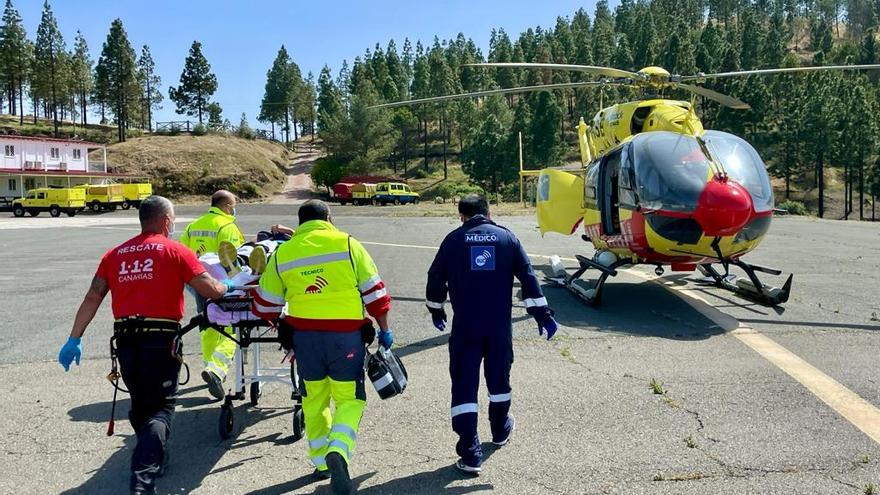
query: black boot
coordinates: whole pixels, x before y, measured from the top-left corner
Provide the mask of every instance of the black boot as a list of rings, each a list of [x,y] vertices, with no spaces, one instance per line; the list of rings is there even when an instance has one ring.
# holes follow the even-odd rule
[[[351,495],[353,488],[345,459],[338,452],[330,452],[325,457],[331,476],[331,489],[335,495]]]

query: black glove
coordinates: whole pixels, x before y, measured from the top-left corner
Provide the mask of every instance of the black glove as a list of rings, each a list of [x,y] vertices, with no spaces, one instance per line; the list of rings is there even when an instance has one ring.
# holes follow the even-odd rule
[[[374,341],[376,336],[376,332],[371,320],[366,320],[362,326],[360,330],[361,330],[362,341],[366,346],[370,346]]]
[[[441,308],[428,308],[429,312],[431,313],[433,325],[441,332],[445,330],[447,321],[447,316],[445,310]]]
[[[546,330],[547,334],[547,340],[550,340],[556,332],[558,328],[558,324],[553,317],[555,313],[553,310],[546,306],[545,306],[527,308],[527,312],[536,320],[538,327],[539,335],[543,335]]]
[[[283,319],[278,321],[277,330],[277,334],[279,343],[285,351],[290,352],[293,347],[293,338],[294,328]]]

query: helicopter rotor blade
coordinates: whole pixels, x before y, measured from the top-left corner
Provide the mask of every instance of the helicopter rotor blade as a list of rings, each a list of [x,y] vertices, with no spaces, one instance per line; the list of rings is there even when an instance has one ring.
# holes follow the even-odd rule
[[[725,106],[735,109],[739,109],[746,110],[751,108],[749,104],[738,99],[700,86],[696,86],[682,83],[676,83],[676,86],[715,101]]]
[[[696,81],[708,79],[712,79],[758,75],[767,75],[804,72],[814,72],[832,70],[876,70],[880,69],[880,64],[864,64],[860,65],[847,65],[825,66],[799,67],[768,69],[729,72],[709,74],[700,74],[688,76],[681,76],[680,81]]]
[[[541,63],[499,62],[488,63],[463,64],[463,67],[479,67],[521,69],[556,70],[580,72],[615,78],[625,78],[640,81],[647,79],[643,75],[638,73],[614,68],[596,66],[563,64]]]
[[[513,94],[540,91],[575,89],[606,84],[620,84],[615,82],[597,81],[588,81],[586,82],[563,83],[555,84],[495,89],[475,92],[433,97],[387,103],[372,106],[368,108],[389,108],[428,103],[433,103],[454,100],[505,94]]]

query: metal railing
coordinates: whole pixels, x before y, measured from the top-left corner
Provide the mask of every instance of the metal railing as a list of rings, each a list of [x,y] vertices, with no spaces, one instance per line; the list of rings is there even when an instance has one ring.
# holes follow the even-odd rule
[[[200,124],[194,121],[186,120],[184,121],[178,121],[156,122],[155,127],[153,132],[159,134],[166,134],[193,133],[195,127]],[[238,127],[221,123],[202,123],[208,131],[235,134],[238,132]],[[251,129],[256,139],[272,141],[272,131],[264,129]]]

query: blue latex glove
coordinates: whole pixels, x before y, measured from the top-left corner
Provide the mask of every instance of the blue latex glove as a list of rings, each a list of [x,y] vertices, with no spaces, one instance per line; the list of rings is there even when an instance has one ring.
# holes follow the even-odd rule
[[[226,290],[227,293],[231,292],[235,290],[235,284],[232,280],[227,278],[223,282],[227,289]]]
[[[391,330],[380,330],[378,334],[378,339],[379,345],[386,349],[390,349],[393,343],[393,334]]]
[[[440,331],[445,331],[447,322],[447,317],[446,313],[444,309],[428,308],[432,318],[433,325]]]
[[[551,339],[558,329],[558,324],[550,313],[543,315],[535,318],[538,324],[539,335],[543,335],[545,330],[547,333],[547,338],[548,342]]]
[[[547,340],[551,339],[558,329],[558,325],[554,318],[553,319],[554,314],[553,310],[546,306],[528,308],[527,311],[537,322],[538,326],[539,335],[543,335],[546,330],[547,334]]]
[[[61,349],[58,357],[58,361],[64,368],[67,373],[71,364],[75,360],[77,365],[80,365],[80,361],[82,352],[81,338],[76,338],[71,336]]]

